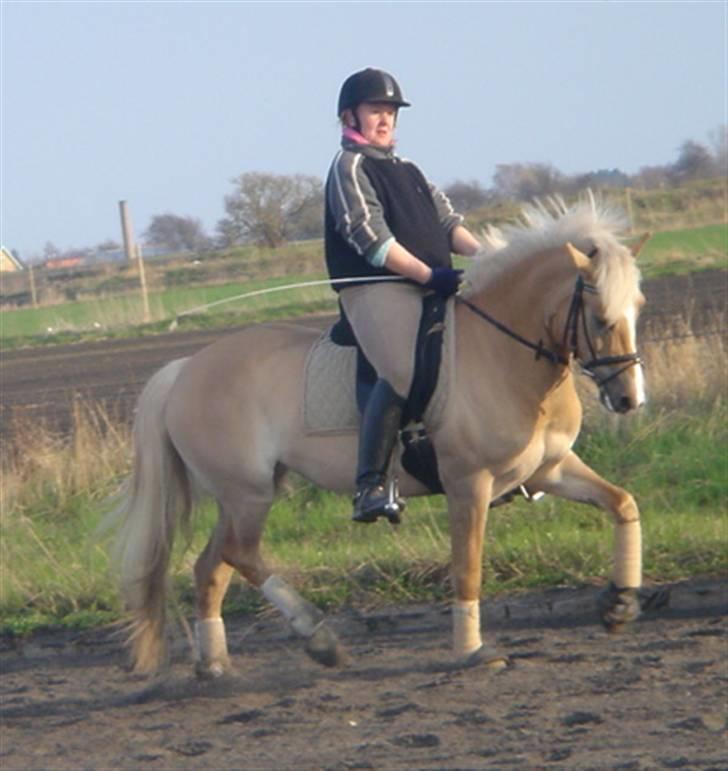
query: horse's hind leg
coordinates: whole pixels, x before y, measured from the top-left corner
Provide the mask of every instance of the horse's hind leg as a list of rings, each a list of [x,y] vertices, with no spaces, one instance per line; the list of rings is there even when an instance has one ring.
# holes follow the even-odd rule
[[[235,569],[252,585],[259,589],[271,574],[260,553],[260,542],[264,524],[274,496],[274,483],[253,487],[237,485],[218,501],[218,521],[212,536],[196,563],[194,568],[197,599],[197,621],[196,625],[197,651],[196,671],[199,677],[218,676],[230,668],[222,610],[222,603]]]
[[[224,560],[223,555],[235,541],[234,534],[231,523],[224,513],[223,509],[219,506],[219,519],[213,534],[194,567],[197,601],[197,620],[195,628],[197,648],[196,653],[196,671],[199,677],[217,677],[230,668],[222,611],[222,604],[234,570],[233,566]]]
[[[196,627],[198,647],[196,669],[199,677],[216,677],[230,668],[224,626],[221,613],[222,602],[234,568],[251,584],[261,590],[263,594],[286,618],[295,632],[307,640],[306,652],[318,662],[331,667],[341,661],[337,638],[326,625],[321,612],[305,600],[280,577],[271,573],[260,553],[260,542],[264,521],[270,504],[269,500],[257,505],[248,504],[243,511],[229,516],[230,507],[220,506],[220,516],[216,530],[195,566],[198,608],[198,619]]]

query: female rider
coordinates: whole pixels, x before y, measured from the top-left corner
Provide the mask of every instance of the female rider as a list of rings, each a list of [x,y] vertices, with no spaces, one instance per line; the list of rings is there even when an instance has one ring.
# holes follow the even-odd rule
[[[398,498],[394,503],[387,488],[387,468],[398,434],[404,404],[413,381],[415,346],[425,292],[434,291],[446,298],[458,291],[461,273],[452,267],[451,251],[473,256],[480,244],[462,224],[463,218],[453,210],[447,197],[429,182],[415,164],[394,154],[394,136],[399,107],[410,107],[394,78],[382,70],[367,68],[348,77],[341,87],[337,110],[343,129],[342,146],[332,162],[326,185],[325,246],[327,269],[358,343],[379,377],[362,414],[353,519],[358,522],[372,522],[382,515],[396,520],[405,503]],[[334,280],[359,277],[400,276],[407,280],[336,284]]]

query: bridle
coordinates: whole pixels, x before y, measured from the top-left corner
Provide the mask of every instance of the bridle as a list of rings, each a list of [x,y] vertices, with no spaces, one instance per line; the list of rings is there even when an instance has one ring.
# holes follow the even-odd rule
[[[578,361],[582,372],[593,380],[600,389],[609,382],[633,366],[642,364],[642,360],[637,352],[601,357],[597,356],[587,325],[583,296],[584,292],[597,293],[596,287],[584,281],[580,274],[577,278],[568,313],[563,336],[563,346],[568,349],[571,355],[577,359],[579,323],[581,319],[581,329],[591,357],[587,362]],[[605,377],[600,377],[594,370],[599,367],[616,365],[624,363],[624,366]]]
[[[579,362],[582,372],[594,380],[599,389],[631,367],[643,363],[636,352],[612,356],[597,356],[587,325],[584,304],[584,292],[597,293],[596,287],[586,283],[580,274],[576,281],[570,304],[562,337],[562,349],[568,351],[568,356],[545,347],[542,339],[535,343],[521,336],[461,295],[456,295],[456,300],[463,304],[476,315],[489,323],[508,336],[535,352],[535,360],[543,358],[554,364],[568,366],[572,358],[577,360],[579,330],[581,329],[591,357],[587,362]],[[625,364],[621,368],[605,377],[601,377],[594,371],[599,367],[616,365]],[[595,251],[588,256],[593,256]]]

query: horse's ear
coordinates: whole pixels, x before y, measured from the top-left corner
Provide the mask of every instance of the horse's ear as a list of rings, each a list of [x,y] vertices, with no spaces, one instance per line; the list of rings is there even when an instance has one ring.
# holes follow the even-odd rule
[[[636,244],[630,247],[630,250],[634,258],[636,259],[639,253],[646,243],[651,237],[652,234],[649,232],[645,232],[640,238]]]
[[[570,242],[566,242],[566,249],[574,262],[578,270],[583,273],[589,273],[592,267],[592,262],[588,256],[575,247]]]

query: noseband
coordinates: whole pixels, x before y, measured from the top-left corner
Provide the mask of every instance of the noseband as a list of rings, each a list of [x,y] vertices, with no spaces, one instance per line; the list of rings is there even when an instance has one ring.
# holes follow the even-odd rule
[[[577,360],[579,328],[581,327],[591,358],[585,363],[579,362],[582,372],[592,378],[600,389],[607,383],[621,374],[631,367],[641,363],[641,359],[636,352],[621,355],[598,357],[589,334],[584,306],[583,292],[597,293],[596,287],[585,283],[581,275],[578,275],[571,300],[562,339],[562,347],[569,352],[567,356],[544,347],[543,339],[535,343],[521,336],[462,296],[456,294],[456,300],[462,303],[476,315],[488,322],[507,335],[526,347],[535,351],[535,359],[544,358],[555,364],[568,365],[572,357]],[[624,364],[621,368],[604,378],[600,378],[594,370],[599,367],[615,365]]]

